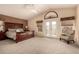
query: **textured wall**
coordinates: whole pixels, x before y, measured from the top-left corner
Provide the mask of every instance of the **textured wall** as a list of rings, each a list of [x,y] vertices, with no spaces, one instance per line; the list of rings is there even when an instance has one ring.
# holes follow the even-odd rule
[[[76,14],[76,9],[74,8],[62,8],[64,9],[60,8],[62,9],[50,9],[46,11],[56,11],[58,13],[59,17],[59,18],[64,17],[75,16]],[[43,34],[43,32],[38,32],[36,21],[40,20],[44,20],[44,16],[46,13],[46,12],[30,20],[28,20],[28,25],[30,29],[31,30],[35,30],[36,35],[38,35],[42,36]]]
[[[79,45],[79,4],[76,9],[76,34],[75,35],[77,44]]]

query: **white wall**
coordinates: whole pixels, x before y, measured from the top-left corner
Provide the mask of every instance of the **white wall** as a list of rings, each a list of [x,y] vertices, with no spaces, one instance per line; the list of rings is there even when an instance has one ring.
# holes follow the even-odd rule
[[[76,36],[75,34],[77,44],[79,45],[79,4],[76,9]]]
[[[58,14],[59,18],[64,17],[75,16],[76,14],[76,9],[74,8],[65,8],[61,9],[51,9],[47,11],[56,11]],[[42,32],[38,32],[36,21],[40,20],[44,20],[44,15],[47,13],[45,13],[40,15],[36,17],[35,17],[32,19],[28,21],[28,25],[30,30],[35,30],[35,34],[41,36],[43,36],[43,33]]]

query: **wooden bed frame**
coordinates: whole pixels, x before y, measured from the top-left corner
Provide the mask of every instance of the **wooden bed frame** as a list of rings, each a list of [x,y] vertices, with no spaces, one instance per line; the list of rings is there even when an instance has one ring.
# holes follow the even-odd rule
[[[24,32],[25,33],[17,33],[16,36],[16,43],[27,39],[34,37],[34,31],[32,31],[32,34],[28,34]],[[26,30],[26,32],[27,32],[27,31]]]
[[[23,28],[23,24],[17,23],[5,22],[5,28],[6,32],[9,28],[11,29],[22,28]]]
[[[17,43],[24,40],[34,37],[34,31],[32,31],[32,34],[29,34],[25,33],[30,31],[26,31],[24,32],[16,33],[16,38],[15,42]],[[14,29],[19,28],[23,28],[23,24],[17,23],[15,23],[5,22],[5,29],[7,32],[9,28]]]

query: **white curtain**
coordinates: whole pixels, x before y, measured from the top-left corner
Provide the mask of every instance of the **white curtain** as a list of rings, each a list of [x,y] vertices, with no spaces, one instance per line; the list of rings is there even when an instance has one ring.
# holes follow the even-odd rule
[[[61,24],[59,18],[55,18],[51,19],[45,19],[43,22],[43,30],[44,36],[50,37],[59,38],[61,33]]]

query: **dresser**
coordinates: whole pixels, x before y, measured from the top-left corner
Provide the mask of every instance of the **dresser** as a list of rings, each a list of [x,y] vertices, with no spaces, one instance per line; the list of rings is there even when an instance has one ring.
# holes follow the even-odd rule
[[[5,40],[5,33],[4,32],[0,32],[0,40]]]

